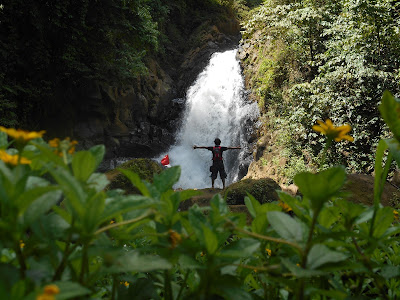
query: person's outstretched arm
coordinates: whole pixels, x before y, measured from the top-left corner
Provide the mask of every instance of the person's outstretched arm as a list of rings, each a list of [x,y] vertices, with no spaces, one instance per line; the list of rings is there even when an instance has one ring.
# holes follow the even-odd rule
[[[194,149],[208,149],[208,147],[202,146],[198,146],[194,145],[193,148]]]

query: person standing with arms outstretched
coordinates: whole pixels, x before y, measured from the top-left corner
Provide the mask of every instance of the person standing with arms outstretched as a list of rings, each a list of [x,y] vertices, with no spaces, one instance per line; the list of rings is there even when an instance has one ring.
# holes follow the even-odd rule
[[[194,145],[192,149],[206,149],[212,151],[213,157],[212,156],[213,164],[210,168],[212,183],[212,188],[214,188],[214,184],[215,180],[217,177],[219,172],[223,185],[223,189],[225,189],[225,180],[227,176],[224,167],[222,155],[224,151],[232,149],[241,149],[241,147],[223,147],[219,145],[221,145],[221,141],[218,137],[214,140],[215,146],[213,147],[198,146]]]

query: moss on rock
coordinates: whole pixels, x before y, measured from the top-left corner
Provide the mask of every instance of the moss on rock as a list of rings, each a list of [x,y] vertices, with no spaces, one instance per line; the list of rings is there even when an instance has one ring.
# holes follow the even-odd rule
[[[115,169],[105,173],[110,181],[110,183],[106,189],[123,189],[126,194],[140,194],[139,190],[133,186],[126,176],[121,173],[118,169],[124,169],[129,170],[138,174],[141,179],[149,182],[153,182],[153,178],[154,174],[158,174],[162,172],[162,167],[156,162],[150,159],[144,158],[137,158],[126,162]]]
[[[278,195],[276,191],[281,189],[279,185],[272,179],[268,178],[261,179],[245,179],[231,185],[226,189],[224,196],[228,205],[244,205],[244,199],[247,195],[247,192],[257,199],[261,204],[276,201],[279,199]]]

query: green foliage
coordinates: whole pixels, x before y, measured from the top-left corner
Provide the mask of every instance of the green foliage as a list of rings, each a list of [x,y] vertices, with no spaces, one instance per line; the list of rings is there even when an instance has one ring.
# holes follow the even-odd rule
[[[139,193],[139,191],[135,185],[132,185],[130,180],[124,175],[123,170],[128,170],[137,174],[138,180],[144,180],[149,182],[153,182],[153,176],[162,172],[162,168],[159,164],[155,162],[150,159],[139,158],[128,161],[117,167],[118,170],[109,171],[108,175],[111,181],[108,187],[110,189],[120,189],[124,190],[127,194],[135,193]]]
[[[50,288],[59,290],[57,299],[202,299],[318,299],[325,298],[344,299],[357,298],[398,299],[400,282],[400,225],[397,211],[380,205],[380,192],[393,157],[398,157],[400,148],[388,146],[394,140],[382,140],[378,147],[375,165],[375,204],[371,207],[349,202],[341,192],[346,176],[344,166],[332,167],[318,173],[303,172],[295,175],[295,182],[299,187],[302,197],[279,192],[280,202],[261,203],[249,193],[244,201],[251,217],[250,223],[246,223],[247,215],[230,213],[227,203],[218,194],[211,199],[210,206],[201,208],[195,205],[187,211],[179,211],[180,203],[198,194],[195,190],[179,191],[172,188],[180,177],[180,167],[169,168],[153,176],[153,183],[149,183],[130,170],[120,169],[143,195],[123,195],[120,190],[104,189],[108,183],[104,174],[95,172],[104,155],[104,146],[98,146],[74,154],[66,153],[60,158],[42,138],[31,141],[20,151],[11,148],[5,136],[0,133],[0,147],[32,161],[29,165],[0,159],[0,296],[5,299],[33,299],[50,295],[45,292]],[[389,127],[395,130],[400,118],[394,109],[400,102],[389,93],[385,93],[380,109]]]
[[[400,34],[393,28],[399,28],[400,18],[396,6],[387,1],[363,2],[349,0],[335,1],[308,1],[304,2],[268,1],[252,11],[245,23],[244,39],[246,43],[251,43],[258,54],[255,71],[251,68],[255,62],[251,54],[244,62],[247,76],[251,78],[250,83],[268,112],[270,130],[278,130],[283,133],[289,133],[286,144],[291,153],[300,159],[304,159],[304,154],[296,150],[307,147],[311,148],[311,159],[306,164],[317,164],[322,138],[310,129],[317,119],[325,120],[329,118],[336,124],[350,123],[353,128],[351,134],[355,139],[354,143],[335,144],[328,155],[326,163],[330,165],[340,163],[345,165],[352,171],[372,172],[374,158],[371,154],[376,147],[380,138],[389,134],[379,116],[377,105],[384,90],[389,90],[396,95],[400,92],[398,81],[400,45]],[[264,47],[261,53],[256,47]],[[273,60],[267,65],[261,62]],[[258,66],[264,71],[260,73]]]
[[[276,191],[280,187],[272,180],[267,178],[255,180],[256,179],[245,179],[240,181],[236,183],[231,184],[226,190],[224,196],[226,199],[227,203],[233,205],[244,204],[244,200],[248,193],[254,196],[260,203],[264,203],[276,201],[278,199],[277,196]]]

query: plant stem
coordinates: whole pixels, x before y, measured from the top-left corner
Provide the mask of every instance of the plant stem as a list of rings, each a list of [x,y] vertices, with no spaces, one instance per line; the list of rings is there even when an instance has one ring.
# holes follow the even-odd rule
[[[169,270],[165,270],[164,273],[164,300],[173,300],[172,290],[171,283],[171,276],[169,272]]]
[[[307,262],[307,260],[308,254],[312,246],[312,239],[313,233],[320,210],[320,209],[315,211],[313,217],[306,245],[305,249],[303,253],[301,265],[302,268],[305,269]],[[305,281],[302,277],[299,282],[298,299],[300,300],[304,299],[304,285]]]
[[[154,210],[152,209],[150,209],[143,215],[137,218],[120,222],[116,223],[110,224],[97,230],[95,233],[95,235],[99,234],[110,229],[121,226],[137,222],[142,220],[148,217],[153,214],[154,214]]]
[[[111,300],[115,300],[116,299],[115,295],[116,297],[117,284],[116,275],[114,275],[112,276],[113,280],[112,287],[111,296]]]
[[[289,245],[299,250],[300,253],[303,253],[303,248],[302,250],[301,246],[296,243],[289,241],[283,239],[266,236],[255,233],[245,230],[241,228],[236,227],[236,225],[233,226],[235,226],[234,230],[243,233],[252,237],[260,239]],[[235,224],[229,220],[226,221],[230,222],[228,223]]]
[[[322,153],[322,155],[320,163],[320,169],[324,167],[323,166],[325,162],[327,154],[328,149],[331,145],[332,143],[332,139],[330,138],[328,138],[326,142],[326,144]]]
[[[75,244],[70,251],[70,248],[72,236],[72,232],[71,230],[68,236],[62,260],[56,271],[53,277],[53,281],[59,280],[61,277],[61,275],[65,268],[67,264],[67,260],[69,256],[76,248],[78,244]],[[74,218],[71,223],[71,228],[73,227],[74,223]]]
[[[384,299],[388,299],[387,294],[387,293],[382,285],[379,281],[379,278],[375,273],[371,264],[369,257],[368,257],[363,253],[356,240],[353,236],[352,238],[353,244],[354,244],[357,251],[361,256],[362,259],[361,260],[364,266],[368,269],[372,276],[377,287],[381,294],[383,298]]]
[[[26,278],[25,277],[26,266],[22,251],[21,250],[20,244],[18,240],[16,243],[15,250],[16,254],[20,267],[20,274],[22,279]]]
[[[188,270],[185,275],[183,282],[181,285],[178,295],[176,299],[177,300],[179,300],[184,289],[186,285],[187,280],[189,275],[189,270]]]
[[[391,153],[389,151],[385,165],[385,166],[382,172],[379,172],[380,178],[374,180],[378,180],[378,184],[374,184],[374,211],[370,227],[370,237],[374,236],[373,235],[373,231],[375,223],[376,216],[379,209],[379,206],[384,186],[392,161],[393,157]],[[378,174],[374,175],[378,177]],[[375,169],[377,168],[375,165]]]
[[[81,269],[80,277],[79,281],[83,286],[84,284],[85,272],[87,271],[88,263],[88,244],[86,243],[84,243],[82,251]]]

